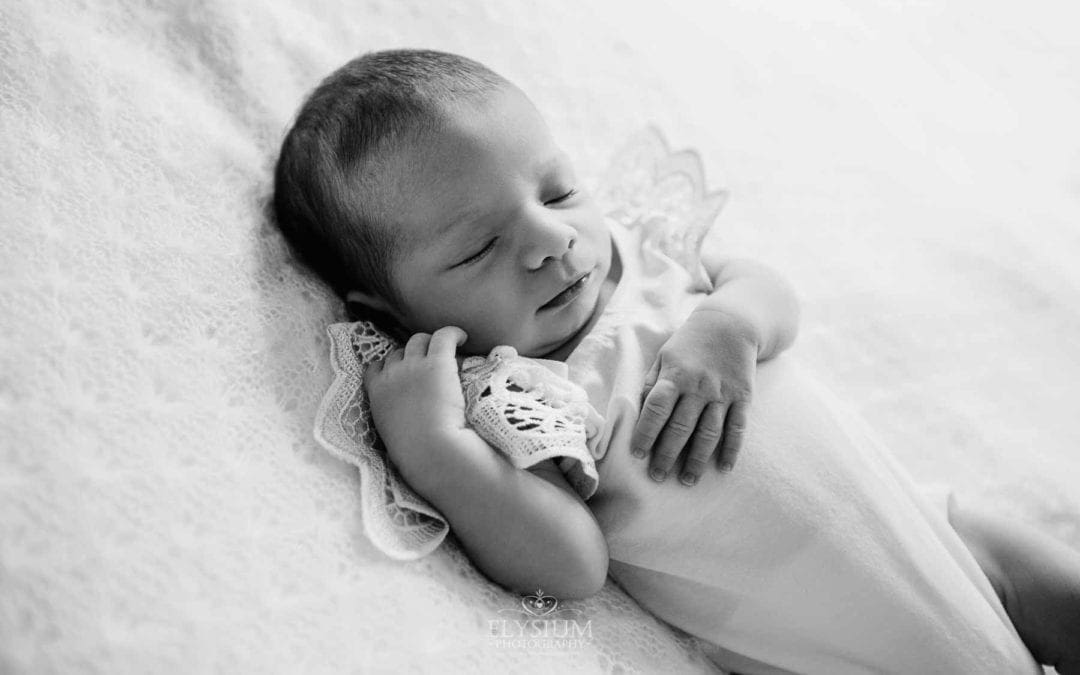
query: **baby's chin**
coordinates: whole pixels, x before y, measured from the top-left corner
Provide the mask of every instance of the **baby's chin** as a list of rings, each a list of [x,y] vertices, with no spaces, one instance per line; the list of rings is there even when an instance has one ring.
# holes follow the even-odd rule
[[[528,356],[539,348],[535,340],[530,340],[528,336],[515,335],[495,336],[488,335],[479,340],[468,339],[465,344],[459,347],[457,352],[458,356],[488,356],[495,347],[511,346],[519,355]]]
[[[536,358],[540,358],[562,342],[558,342],[547,348],[542,344],[538,344],[535,340],[507,337],[509,338],[497,341],[486,341],[473,344],[467,343],[459,348],[457,356],[488,356],[492,350],[497,347],[510,346],[521,356]]]
[[[574,313],[575,319],[568,325],[564,325],[553,336],[550,332],[552,325],[557,326],[567,320],[557,318],[541,319],[542,313],[537,313],[535,331],[530,333],[527,328],[518,334],[501,336],[486,336],[483,340],[475,342],[469,340],[459,349],[458,354],[487,356],[494,347],[501,346],[512,346],[520,356],[533,358],[564,359],[590,330],[600,306],[601,296],[599,284],[593,289],[589,289],[581,299],[585,304]]]
[[[588,333],[592,326],[597,303],[593,302],[591,311],[585,315],[581,322],[577,324],[558,338],[535,347],[529,352],[518,350],[521,355],[536,358],[543,358],[555,360],[564,360]]]
[[[458,356],[488,356],[494,347],[507,346],[513,347],[519,356],[534,358],[561,359],[565,352],[570,352],[565,348],[575,346],[585,326],[584,324],[554,339],[541,339],[537,337],[515,337],[493,342],[489,341],[479,342],[475,344],[467,343],[458,349]]]
[[[512,347],[520,356],[534,358],[542,358],[567,342],[576,331],[572,331],[564,335],[553,339],[549,337],[545,338],[537,335],[506,335],[501,339],[490,336],[483,340],[475,342],[468,341],[458,349],[458,356],[488,356],[493,348],[505,346]]]

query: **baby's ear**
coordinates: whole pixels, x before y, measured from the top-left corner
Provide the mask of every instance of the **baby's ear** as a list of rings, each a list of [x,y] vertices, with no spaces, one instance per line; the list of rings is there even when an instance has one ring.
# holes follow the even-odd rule
[[[395,314],[393,306],[379,296],[356,290],[353,290],[346,293],[346,303],[360,305],[366,309],[385,314]]]
[[[351,291],[346,294],[346,311],[350,321],[369,321],[391,338],[401,343],[406,342],[411,334],[402,324],[396,313],[392,311],[392,306],[381,298],[359,291]]]

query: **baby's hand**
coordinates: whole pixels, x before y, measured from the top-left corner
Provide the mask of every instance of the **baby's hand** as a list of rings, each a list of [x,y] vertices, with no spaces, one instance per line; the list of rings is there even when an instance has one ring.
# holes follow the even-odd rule
[[[643,457],[653,449],[649,475],[661,482],[671,473],[680,455],[684,457],[679,478],[685,485],[694,485],[705,469],[709,459],[722,441],[718,461],[721,471],[731,471],[742,443],[747,421],[747,409],[752,395],[758,350],[756,339],[745,323],[726,313],[699,307],[663,346],[646,379],[641,413],[633,434],[631,446],[634,456]]]
[[[465,341],[467,335],[458,327],[442,327],[432,334],[418,333],[410,338],[404,348],[393,351],[382,361],[370,363],[364,372],[363,380],[369,399],[373,420],[392,460],[408,481],[410,476],[424,470],[430,459],[430,450],[433,446],[447,445],[446,440],[466,430],[464,401],[455,356],[457,347]]]

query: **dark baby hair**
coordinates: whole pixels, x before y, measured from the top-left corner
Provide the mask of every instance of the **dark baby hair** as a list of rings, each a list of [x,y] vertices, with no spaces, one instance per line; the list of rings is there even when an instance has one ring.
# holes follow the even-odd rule
[[[380,218],[379,195],[368,193],[380,159],[416,140],[424,131],[436,128],[443,105],[467,98],[478,97],[509,84],[506,80],[480,63],[458,55],[429,50],[398,49],[367,53],[350,61],[324,79],[305,101],[283,142],[275,172],[273,202],[274,219],[298,258],[315,272],[343,298],[349,290],[360,290],[400,305],[400,298],[389,276],[398,241],[386,216]]]

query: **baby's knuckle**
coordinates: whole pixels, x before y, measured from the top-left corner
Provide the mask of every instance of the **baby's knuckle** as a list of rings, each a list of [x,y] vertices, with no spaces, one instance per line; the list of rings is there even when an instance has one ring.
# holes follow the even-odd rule
[[[688,435],[692,428],[691,424],[675,419],[668,420],[667,428],[673,433],[679,436],[683,436]]]
[[[678,450],[674,448],[661,448],[654,454],[654,466],[659,467],[668,467],[673,464],[678,455]]]
[[[657,386],[676,388],[678,387],[679,382],[683,381],[683,371],[676,367],[667,367],[660,371],[660,376],[657,380]]]
[[[668,361],[665,365],[662,371],[661,376],[675,384],[682,384],[690,380],[694,379],[690,368],[679,362],[672,362]]]
[[[728,383],[725,389],[725,394],[731,401],[745,403],[750,401],[752,394],[752,388],[746,383]]]
[[[665,374],[656,381],[651,391],[651,398],[661,399],[665,400],[672,399],[677,396],[679,391],[677,383]]]
[[[643,410],[644,414],[652,416],[661,416],[665,414],[666,410],[666,406],[660,401],[650,398],[644,403]]]
[[[711,379],[709,373],[701,369],[689,369],[683,372],[684,383],[688,390],[701,393],[707,391]]]
[[[697,374],[687,381],[687,389],[707,400],[712,398],[714,394],[719,393],[719,389],[710,374],[706,373]]]
[[[685,460],[683,470],[685,473],[699,474],[703,471],[706,465],[706,458],[696,455],[692,455]]]
[[[677,362],[679,359],[679,349],[675,347],[671,341],[669,341],[663,345],[659,351],[659,356],[666,362]]]
[[[694,369],[686,369],[680,372],[680,378],[679,382],[681,391],[698,395],[707,399],[713,384],[713,377],[708,371],[696,368]]]
[[[739,421],[727,424],[727,429],[729,434],[737,435],[741,436],[745,433],[747,426],[744,422]]]
[[[721,382],[712,380],[708,380],[702,384],[701,391],[701,395],[706,401],[713,402],[720,402],[725,400],[725,394]]]
[[[718,425],[706,423],[698,426],[695,433],[698,438],[703,441],[714,441],[719,440],[722,432],[721,428]]]

